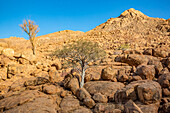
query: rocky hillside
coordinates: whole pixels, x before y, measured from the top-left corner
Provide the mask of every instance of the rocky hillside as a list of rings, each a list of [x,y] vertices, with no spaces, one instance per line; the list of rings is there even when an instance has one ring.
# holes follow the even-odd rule
[[[152,18],[145,15],[143,13],[132,8],[132,9],[127,10],[120,15],[119,17],[115,18],[111,18],[106,22],[87,32],[85,36],[89,39],[90,38],[91,40],[98,41],[103,44],[103,46],[107,49],[115,49],[119,48],[122,44],[128,44],[130,49],[143,49],[147,47],[159,47],[157,46],[161,44],[168,46],[168,48],[170,44],[169,40],[170,34],[170,21],[168,20],[157,18]]]
[[[67,30],[36,37],[37,49],[36,47],[37,54],[36,56],[32,54],[31,45],[29,41],[24,39],[24,38],[12,37],[4,39],[0,39],[0,112],[7,113],[94,113],[132,113],[136,112],[141,113],[170,113],[170,32],[170,20],[149,17],[134,9],[129,9],[122,13],[119,17],[110,19],[106,22],[85,33],[84,32]],[[106,58],[92,63],[93,67],[89,68],[86,72],[85,83],[84,88],[79,88],[80,75],[76,71],[62,63],[61,60],[63,60],[50,55],[56,50],[66,44],[75,42],[80,39],[88,40],[98,42],[100,46],[106,50],[107,54]]]

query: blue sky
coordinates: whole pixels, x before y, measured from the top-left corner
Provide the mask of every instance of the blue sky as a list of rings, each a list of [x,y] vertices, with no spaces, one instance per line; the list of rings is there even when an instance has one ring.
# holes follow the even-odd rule
[[[166,19],[170,18],[170,0],[0,0],[0,38],[8,38],[11,36],[23,37],[28,40],[27,34],[21,30],[19,26],[23,21],[25,19],[30,19],[35,21],[40,27],[40,32],[36,35],[38,36],[63,30],[72,30],[77,31],[77,30],[86,32],[105,22],[108,19],[112,17],[114,18],[117,17],[124,11],[131,8],[138,10],[151,17],[157,17]]]

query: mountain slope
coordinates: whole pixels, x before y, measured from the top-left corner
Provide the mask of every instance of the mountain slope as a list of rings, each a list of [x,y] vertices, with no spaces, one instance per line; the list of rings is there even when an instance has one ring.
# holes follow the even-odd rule
[[[156,18],[152,18],[145,15],[143,13],[132,8],[131,9],[124,11],[119,17],[115,18],[111,18],[106,21],[106,22],[87,32],[86,33],[86,38],[94,41],[98,41],[104,45],[105,48],[110,49],[115,49],[117,48],[122,44],[128,43],[131,47],[135,49],[136,48],[141,47],[143,48],[148,46],[149,47],[153,46],[153,44],[162,43],[160,42],[169,44],[170,32],[170,21],[164,19]]]

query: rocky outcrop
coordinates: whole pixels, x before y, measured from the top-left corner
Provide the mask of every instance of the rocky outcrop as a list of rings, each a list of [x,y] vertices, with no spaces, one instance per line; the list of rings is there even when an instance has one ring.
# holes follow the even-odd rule
[[[60,105],[61,109],[61,113],[64,112],[69,112],[76,109],[76,108],[80,107],[80,103],[79,100],[72,96],[67,96],[69,97],[66,97],[61,101]]]
[[[143,113],[141,109],[131,100],[129,100],[125,105],[125,112],[128,113],[135,113],[133,112]]]
[[[154,65],[140,65],[137,67],[136,74],[139,75],[142,79],[153,80],[155,77],[155,70]]]
[[[106,22],[85,33],[78,31],[65,30],[37,37],[34,39],[37,41],[36,56],[32,54],[32,49],[29,41],[22,38],[12,37],[4,39],[0,39],[0,112],[9,113],[17,113],[34,112],[39,113],[43,112],[54,113],[111,113],[131,113],[135,112],[144,113],[169,113],[170,105],[170,89],[169,85],[170,77],[169,73],[170,69],[170,52],[169,43],[170,21],[169,20],[148,17],[141,12],[134,9],[129,9],[122,13],[119,17],[110,19]],[[66,59],[58,59],[55,55],[56,49],[60,49],[64,45],[73,43],[79,39],[97,42],[106,52],[106,58],[93,62],[92,62],[87,66],[92,66],[86,70],[84,88],[80,88],[79,85],[81,78],[78,72],[71,68],[65,63]]]
[[[161,74],[163,75],[159,76],[158,81],[161,86],[163,91],[162,91],[164,96],[170,96],[170,81],[169,83],[170,79],[170,73],[164,73],[166,74]]]
[[[97,81],[95,82],[87,82],[84,86],[87,91],[92,95],[95,95],[96,93],[100,93],[105,96],[109,98],[107,99],[113,99],[114,97],[114,95],[118,89],[120,89],[124,87],[124,84],[119,82],[115,82],[103,81]]]
[[[130,100],[133,100],[134,101],[138,99],[138,97],[140,101],[146,104],[155,103],[155,102],[159,102],[162,97],[162,91],[160,85],[156,82],[146,80],[142,80],[140,81],[136,81],[132,82],[123,88],[119,90],[115,93],[115,102],[118,103],[125,103]]]
[[[116,82],[117,81],[116,76],[118,74],[118,70],[116,69],[111,69],[110,67],[106,67],[108,68],[103,69],[101,74],[101,78],[104,80],[110,80]]]
[[[116,108],[118,107],[114,104],[108,103],[99,103],[95,106],[94,111],[94,113],[100,113],[107,112],[105,113],[109,112],[116,113],[121,113],[121,110]]]
[[[162,90],[160,85],[159,84],[159,83],[151,81],[148,81],[148,82],[141,84],[137,87],[137,91],[138,97],[140,101],[146,104],[150,104],[152,103],[159,102],[161,100],[162,96]]]

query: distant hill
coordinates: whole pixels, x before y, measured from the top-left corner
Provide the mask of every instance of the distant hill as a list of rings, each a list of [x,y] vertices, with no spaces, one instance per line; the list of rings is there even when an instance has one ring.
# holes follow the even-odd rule
[[[132,8],[123,12],[119,17],[115,18],[111,18],[106,21],[106,22],[101,24],[95,28],[87,32],[86,32],[67,30],[51,33],[46,35],[38,36],[37,39],[38,46],[37,49],[43,51],[47,49],[51,50],[57,47],[59,47],[65,44],[76,41],[76,40],[83,39],[92,41],[97,42],[104,48],[108,50],[119,49],[124,45],[128,47],[128,49],[140,49],[153,48],[151,47],[157,48],[161,47],[162,49],[168,51],[169,53],[170,39],[170,19],[164,20],[166,19],[147,17],[149,16],[147,16],[141,12]],[[13,44],[11,45],[18,45],[20,51],[20,46],[27,46],[23,48],[30,48],[29,41],[25,41],[29,43],[24,43],[24,45],[20,44]],[[12,43],[9,41],[16,42],[12,40],[17,40],[17,43],[19,43],[19,39],[13,38],[8,38],[4,40],[6,41],[4,42]],[[21,41],[23,42],[24,41],[21,37]]]

